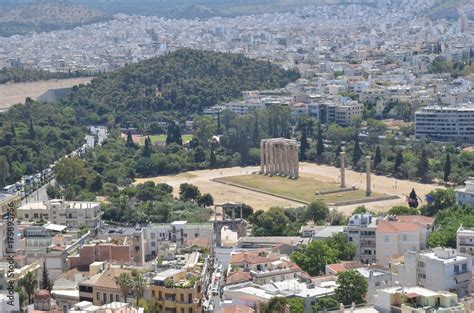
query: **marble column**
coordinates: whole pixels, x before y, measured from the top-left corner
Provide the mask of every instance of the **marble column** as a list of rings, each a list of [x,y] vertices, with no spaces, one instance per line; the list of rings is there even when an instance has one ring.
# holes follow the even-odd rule
[[[265,173],[267,176],[270,172],[270,157],[269,144],[268,142],[264,142],[265,160]]]
[[[340,186],[341,188],[345,188],[345,152],[340,152],[340,171],[341,175],[340,182]]]
[[[292,145],[288,145],[288,155],[287,153],[288,161],[288,175],[289,177],[293,177],[293,158],[293,152]]]
[[[260,170],[260,174],[264,174],[265,170],[265,143],[266,142],[262,141],[260,143],[260,164],[261,168]]]
[[[270,142],[270,165],[271,163],[270,170],[270,174],[274,175],[275,173],[276,166],[275,153],[275,146],[273,142]]]
[[[288,155],[288,145],[287,143],[282,147],[284,148],[283,151],[283,171],[285,176],[289,176]]]
[[[284,170],[283,167],[283,144],[281,143],[279,143],[277,144],[278,150],[277,156],[278,160],[278,173],[279,175],[283,175]]]
[[[294,160],[295,174],[295,178],[298,178],[299,176],[299,165],[298,150],[297,145],[294,145]]]
[[[371,156],[366,156],[366,195],[369,196],[371,195]]]

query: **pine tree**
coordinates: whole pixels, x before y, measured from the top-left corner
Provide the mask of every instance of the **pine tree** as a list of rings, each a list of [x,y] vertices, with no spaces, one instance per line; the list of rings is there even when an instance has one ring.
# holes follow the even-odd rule
[[[422,153],[419,160],[417,175],[421,180],[423,182],[427,182],[429,179],[428,173],[429,171],[429,163],[427,153],[425,149],[423,149]]]
[[[447,154],[444,167],[444,181],[447,182],[449,181],[449,176],[451,172],[451,164],[450,155],[448,152]]]
[[[49,278],[49,274],[47,269],[45,261],[43,261],[43,265],[42,280],[42,289],[44,289],[50,291],[52,290],[52,286],[51,282]]]
[[[167,145],[173,143],[174,130],[174,126],[173,128],[174,123],[170,123],[172,122],[168,123],[167,131],[166,144]]]
[[[400,167],[404,162],[403,155],[401,151],[399,151],[396,156],[395,162],[394,165],[394,173],[399,173],[400,169]]]
[[[308,144],[306,133],[306,129],[304,128],[302,132],[300,143],[300,160],[305,160],[306,158],[306,152],[309,147],[309,142]]]
[[[377,144],[374,158],[374,168],[377,168],[378,164],[380,164],[382,160],[381,151],[380,152],[380,148]]]
[[[29,129],[29,137],[32,141],[33,140],[36,138],[35,128],[34,130],[33,122],[34,121],[30,120]]]
[[[353,166],[357,166],[358,163],[362,156],[362,151],[360,147],[359,139],[358,138],[356,134],[354,141],[355,140],[354,144],[353,159],[352,157]]]
[[[183,144],[181,132],[180,128],[178,124],[175,124],[174,137],[174,142],[179,145],[181,145]]]
[[[134,144],[131,132],[129,129],[127,133],[126,146],[129,147],[133,147],[134,145]]]
[[[318,157],[320,157],[324,152],[324,146],[322,133],[322,129],[320,124],[319,123],[317,137],[316,155]]]
[[[15,128],[12,122],[10,129],[11,132],[14,139],[16,137],[16,133]]]

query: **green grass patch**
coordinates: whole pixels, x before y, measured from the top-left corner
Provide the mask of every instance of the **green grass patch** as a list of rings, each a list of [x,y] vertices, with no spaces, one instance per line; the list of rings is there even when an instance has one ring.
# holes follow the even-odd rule
[[[324,191],[338,189],[340,185],[336,182],[324,182],[316,179],[310,176],[301,176],[296,180],[292,180],[285,177],[276,176],[270,177],[262,175],[241,175],[235,176],[219,178],[220,181],[236,184],[247,187],[299,200],[310,202],[316,200],[321,200],[326,203],[332,203],[344,201],[362,199],[379,196],[380,194],[373,193],[370,197],[366,197],[365,190],[346,191],[321,195],[316,195],[316,191]]]
[[[160,135],[151,135],[149,136],[151,140],[152,144],[154,144],[158,142],[165,142],[167,136],[164,134]],[[182,137],[183,143],[184,143],[191,140],[193,137],[193,135],[185,134],[186,135],[182,135]],[[140,140],[140,145],[144,145],[144,141],[146,137],[141,137]]]

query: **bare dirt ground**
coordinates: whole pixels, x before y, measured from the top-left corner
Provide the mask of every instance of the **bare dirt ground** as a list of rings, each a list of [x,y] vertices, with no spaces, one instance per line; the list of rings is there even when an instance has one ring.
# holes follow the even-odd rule
[[[141,183],[145,181],[153,181],[157,183],[166,183],[170,185],[174,188],[174,193],[177,197],[180,184],[185,182],[193,184],[199,187],[202,193],[209,193],[213,195],[215,203],[234,202],[242,202],[251,206],[256,210],[261,209],[266,210],[272,207],[278,206],[285,207],[297,207],[302,205],[302,204],[277,197],[219,183],[211,180],[215,178],[248,174],[259,171],[260,167],[236,167],[224,169],[193,171],[177,175],[167,176],[161,176],[152,178],[138,179],[135,183]],[[406,195],[414,188],[418,195],[423,199],[425,194],[437,188],[444,188],[437,185],[431,184],[423,184],[415,182],[398,180],[390,177],[372,175],[372,190],[381,194],[399,195],[401,199],[365,203],[364,205],[369,209],[376,212],[385,211],[396,205],[406,205]],[[330,182],[337,182],[340,174],[340,169],[334,167],[309,163],[300,163],[300,171],[305,174],[313,176],[318,180]],[[346,182],[347,186],[354,185],[365,190],[365,174],[359,173],[346,169]],[[336,208],[348,216],[358,205],[340,206]]]
[[[23,103],[26,97],[37,98],[50,89],[68,88],[80,84],[85,84],[90,82],[92,78],[88,77],[84,77],[82,78],[77,78],[31,82],[22,83],[2,84],[0,86],[0,109],[5,109],[16,103]]]

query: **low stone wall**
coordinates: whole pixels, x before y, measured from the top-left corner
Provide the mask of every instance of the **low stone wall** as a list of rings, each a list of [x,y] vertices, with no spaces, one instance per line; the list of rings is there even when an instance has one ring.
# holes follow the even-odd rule
[[[344,201],[332,203],[328,203],[328,205],[341,206],[357,204],[372,202],[382,201],[399,199],[400,197],[396,195],[386,195],[384,196],[375,197],[369,198],[364,198]]]
[[[344,192],[357,190],[357,188],[347,187],[343,188],[341,188],[326,190],[318,191],[314,194],[318,195],[322,195],[334,193]]]

